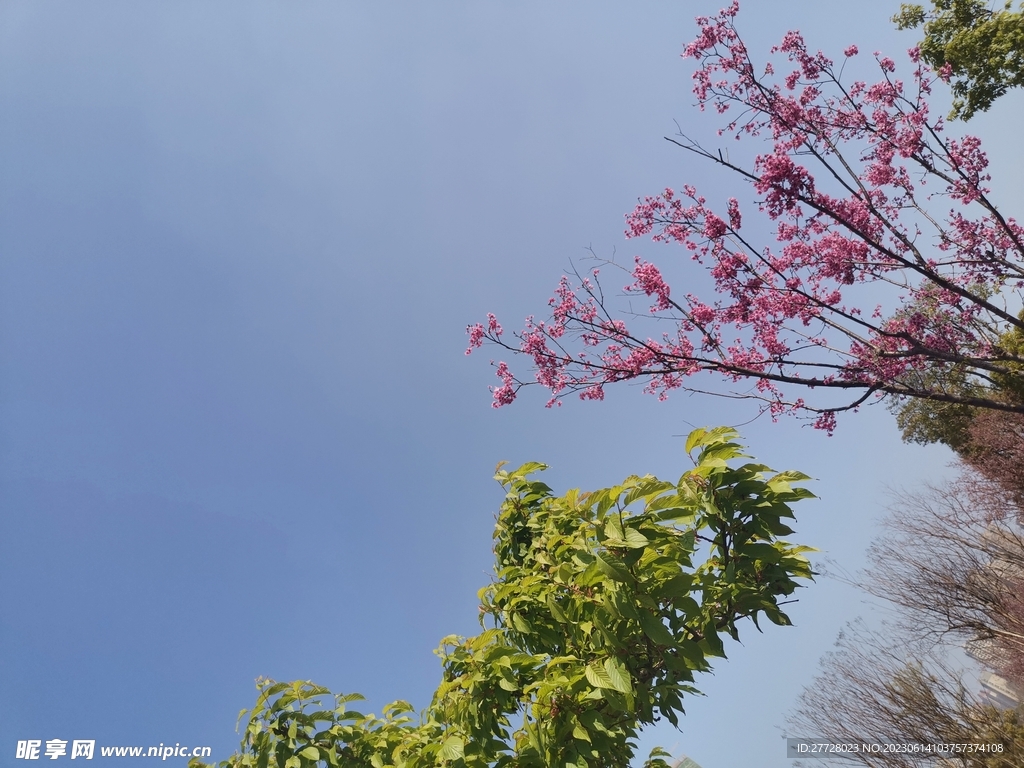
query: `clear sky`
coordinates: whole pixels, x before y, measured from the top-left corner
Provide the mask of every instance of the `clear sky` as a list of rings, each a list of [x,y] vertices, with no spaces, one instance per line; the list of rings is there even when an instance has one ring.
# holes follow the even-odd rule
[[[444,634],[476,632],[476,592],[489,578],[491,529],[501,493],[490,477],[499,459],[545,461],[554,488],[602,486],[635,472],[675,477],[685,468],[681,438],[692,426],[745,423],[753,412],[736,402],[676,395],[663,404],[631,387],[610,390],[607,402],[545,410],[543,392],[526,392],[512,408],[490,409],[488,351],[466,358],[465,326],[493,310],[510,326],[541,312],[560,275],[591,246],[601,254],[683,261],[670,247],[623,239],[623,217],[639,197],[688,182],[725,192],[723,180],[662,139],[680,123],[703,131],[713,124],[692,109],[688,64],[678,57],[699,13],[714,13],[722,2],[185,2],[4,0],[0,13],[0,766],[13,765],[17,739],[93,739],[103,745],[209,744],[219,760],[236,748],[235,716],[254,701],[254,678],[310,679],[338,691],[362,691],[376,707],[397,697],[425,706],[440,673],[432,650]],[[689,705],[679,733],[666,726],[644,736],[711,768],[784,767],[783,717],[846,621],[864,612],[860,595],[826,580],[801,593],[792,628],[747,632]],[[834,438],[790,422],[758,421],[741,429],[759,461],[812,474],[820,501],[800,503],[797,539],[857,570],[885,502],[885,486],[908,486],[945,472],[946,452],[902,445],[889,414],[877,407],[843,419]],[[849,43],[902,55],[915,39],[887,22],[898,2],[747,1],[738,22],[753,52],[763,52],[790,27],[835,56]],[[1022,101],[1015,95],[972,124],[994,157],[996,195],[1010,211],[1024,200],[1017,150]]]

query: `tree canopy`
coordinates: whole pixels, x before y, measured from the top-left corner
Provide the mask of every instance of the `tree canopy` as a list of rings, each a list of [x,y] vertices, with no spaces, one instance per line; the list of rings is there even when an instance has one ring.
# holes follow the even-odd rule
[[[693,467],[674,482],[633,475],[618,485],[587,493],[575,489],[559,496],[532,475],[545,467],[535,462],[495,475],[506,491],[494,534],[495,569],[493,581],[479,592],[482,633],[468,638],[449,636],[441,641],[442,680],[429,706],[417,717],[403,700],[386,706],[381,718],[349,709],[359,695],[335,695],[314,683],[258,681],[259,697],[246,722],[241,751],[221,767],[306,768],[317,766],[424,768],[428,766],[544,768],[622,767],[629,764],[639,728],[663,718],[677,724],[685,696],[696,692],[695,678],[725,654],[722,636],[737,638],[744,620],[790,624],[782,608],[803,580],[812,578],[805,547],[787,543],[793,503],[813,495],[795,484],[809,478],[798,472],[774,473],[763,464],[736,462],[744,456],[733,429],[693,431],[685,449],[697,453]],[[646,766],[667,768],[664,751],[654,750]]]
[[[949,117],[968,120],[978,112],[988,110],[995,100],[1012,88],[1024,85],[1024,7],[1014,11],[1009,0],[999,9],[992,9],[992,3],[982,0],[931,0],[930,10],[919,4],[904,4],[894,19],[900,29],[922,28],[925,36],[920,45],[921,57],[950,83],[955,100]]]

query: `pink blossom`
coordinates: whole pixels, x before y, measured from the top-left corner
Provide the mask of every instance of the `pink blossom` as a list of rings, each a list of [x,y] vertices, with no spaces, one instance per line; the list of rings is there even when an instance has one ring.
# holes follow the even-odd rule
[[[466,327],[470,337],[468,346],[465,352],[466,355],[471,354],[474,348],[479,348],[483,345],[483,341],[485,337],[485,332],[482,324],[477,323]]]
[[[516,398],[517,392],[515,385],[515,380],[508,368],[505,362],[500,362],[496,370],[496,374],[502,381],[501,387],[491,388],[493,398],[492,407],[497,408],[502,406],[511,404]]]
[[[728,202],[728,215],[730,223],[730,227],[734,230],[739,230],[741,227],[741,216],[739,208],[739,204],[736,198],[730,198]]]
[[[836,427],[836,416],[834,412],[828,411],[819,416],[814,423],[814,427],[817,429],[826,431],[828,435],[832,435]]]
[[[723,237],[728,231],[725,222],[712,213],[708,213],[705,218],[703,234],[706,238],[714,240]]]
[[[625,288],[626,291],[642,290],[647,296],[657,296],[657,301],[651,308],[652,312],[669,309],[671,305],[670,300],[670,288],[664,280],[660,272],[656,266],[650,263],[641,261],[640,257],[635,257],[636,265],[632,273],[635,280],[634,284]]]

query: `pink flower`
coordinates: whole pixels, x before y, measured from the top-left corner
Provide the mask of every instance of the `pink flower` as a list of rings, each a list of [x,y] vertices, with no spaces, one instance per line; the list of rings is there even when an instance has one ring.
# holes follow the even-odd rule
[[[703,230],[703,235],[707,238],[713,240],[723,237],[728,231],[725,222],[713,214],[706,214]]]
[[[836,427],[836,416],[834,412],[830,411],[821,414],[814,423],[814,429],[825,430],[827,434],[831,436],[833,434]]]
[[[730,198],[728,202],[728,214],[730,222],[730,227],[734,230],[739,230],[741,227],[741,216],[739,208],[739,204],[736,198]]]
[[[493,398],[492,407],[497,408],[510,404],[515,400],[517,392],[514,377],[509,370],[505,362],[500,362],[495,373],[503,382],[501,387],[491,388]]]
[[[639,257],[635,257],[635,267],[632,274],[636,281],[630,286],[626,286],[625,291],[641,290],[648,296],[657,296],[657,301],[651,308],[652,312],[669,309],[671,305],[670,300],[670,288],[655,265],[647,262],[642,262]]]
[[[480,348],[486,335],[482,324],[478,323],[466,327],[470,337],[468,346],[465,352],[466,355],[470,355],[475,348]]]

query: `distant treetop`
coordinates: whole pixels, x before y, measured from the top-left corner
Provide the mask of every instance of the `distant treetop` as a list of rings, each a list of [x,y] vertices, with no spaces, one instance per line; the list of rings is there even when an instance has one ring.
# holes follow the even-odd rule
[[[932,9],[928,10],[917,4],[902,4],[900,13],[892,18],[900,29],[923,28],[925,36],[919,45],[922,58],[951,83],[955,103],[949,117],[968,120],[978,112],[987,111],[995,100],[1012,88],[1024,85],[1024,6],[1013,12],[1011,2],[1007,1],[1000,10],[993,10],[985,0],[931,0]]]

